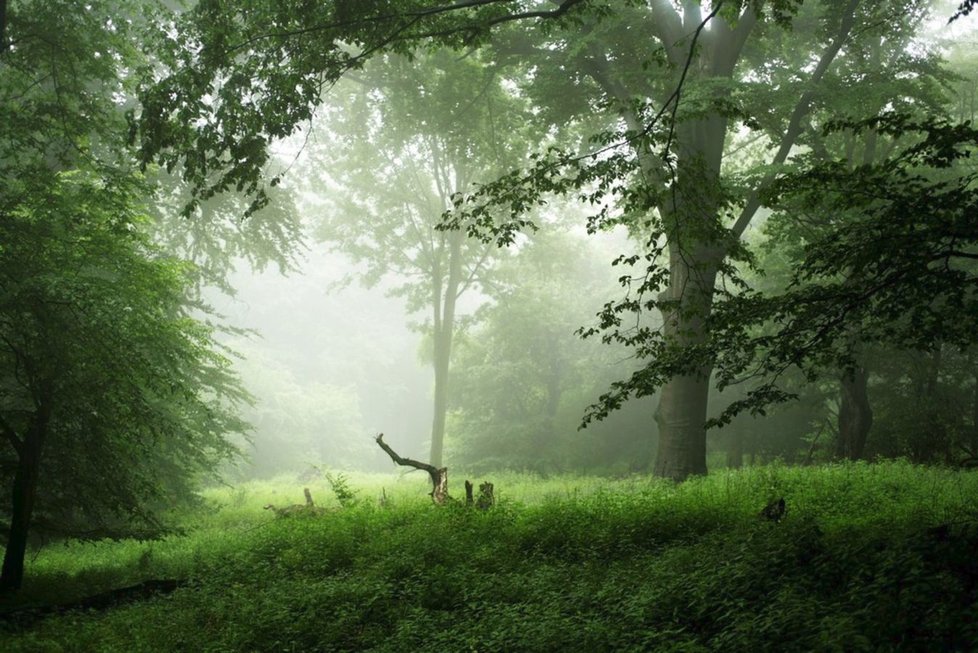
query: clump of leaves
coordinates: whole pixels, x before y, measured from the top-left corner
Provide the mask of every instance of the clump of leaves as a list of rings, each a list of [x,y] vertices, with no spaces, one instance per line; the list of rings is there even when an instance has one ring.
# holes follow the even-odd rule
[[[347,476],[342,473],[338,473],[334,475],[324,471],[324,475],[340,505],[344,507],[351,507],[357,504],[358,499],[357,497],[358,491],[353,489]]]

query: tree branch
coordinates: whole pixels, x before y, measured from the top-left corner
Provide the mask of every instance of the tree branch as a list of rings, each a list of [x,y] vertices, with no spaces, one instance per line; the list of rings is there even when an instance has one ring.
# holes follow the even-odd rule
[[[402,457],[392,450],[383,440],[383,434],[381,433],[376,436],[375,440],[378,444],[391,458],[397,464],[423,470],[428,472],[433,485],[431,494],[432,500],[437,506],[453,500],[448,493],[448,476],[446,467],[437,468],[432,465],[411,459]]]
[[[842,47],[848,39],[855,22],[855,11],[861,0],[850,0],[840,22],[839,30],[834,40],[824,52],[812,74],[809,85],[814,85],[820,82]],[[793,111],[779,148],[772,162],[775,167],[783,164],[803,129],[802,121],[808,113],[815,93],[810,89],[803,93]],[[776,173],[771,171],[750,195],[732,229],[735,237],[740,238],[761,205],[760,192],[774,180]]]
[[[392,461],[399,465],[413,467],[420,470],[426,471],[430,476],[434,485],[437,486],[440,476],[440,470],[432,465],[408,458],[404,458],[398,454],[383,441],[383,433],[379,433],[375,438],[376,443],[388,454]]]
[[[228,53],[248,47],[261,40],[272,38],[287,38],[335,29],[348,28],[405,19],[410,19],[409,24],[396,30],[371,49],[375,50],[394,43],[406,28],[422,19],[462,10],[471,9],[497,4],[510,4],[514,0],[467,0],[449,5],[443,5],[423,9],[393,13],[353,20],[328,23],[256,36],[230,47]],[[485,29],[504,23],[534,18],[543,19],[555,19],[565,14],[576,5],[583,3],[587,0],[564,0],[555,9],[519,12],[496,17],[481,23],[475,22],[446,29],[411,35],[411,39],[441,37],[479,29]]]

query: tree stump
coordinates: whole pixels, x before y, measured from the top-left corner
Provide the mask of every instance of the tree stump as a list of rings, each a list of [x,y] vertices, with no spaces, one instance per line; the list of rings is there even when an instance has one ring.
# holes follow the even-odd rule
[[[494,484],[487,482],[483,482],[479,488],[479,496],[475,504],[477,509],[484,510],[488,510],[495,504],[494,491]]]

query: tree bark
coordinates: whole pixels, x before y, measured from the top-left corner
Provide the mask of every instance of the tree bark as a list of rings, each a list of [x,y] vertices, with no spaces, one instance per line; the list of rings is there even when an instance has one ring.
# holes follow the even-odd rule
[[[669,250],[669,285],[659,298],[662,303],[663,333],[667,346],[682,349],[705,344],[708,338],[707,321],[712,307],[718,270],[725,253],[723,245],[718,241],[720,169],[728,120],[719,115],[680,125],[677,129],[679,158],[674,189],[659,209],[664,218]],[[653,470],[655,475],[680,481],[691,475],[706,474],[706,422],[712,365],[704,364],[686,374],[674,376],[663,385],[655,417],[659,432],[658,452]]]
[[[712,365],[702,365],[688,374],[673,376],[662,387],[655,417],[659,433],[658,451],[654,468],[654,475],[680,481],[693,474],[706,474],[706,422]],[[681,244],[677,244],[671,257],[669,289],[659,299],[674,303],[672,308],[663,312],[665,338],[670,347],[685,348],[704,344],[707,340],[706,321],[712,306],[717,269],[722,252],[719,248],[700,245],[691,247],[687,252]],[[681,243],[678,237],[672,242]]]
[[[868,372],[865,367],[858,366],[843,372],[840,382],[840,405],[838,419],[839,436],[836,453],[839,458],[854,460],[863,458],[866,442],[872,425],[873,415],[868,396]]]
[[[49,402],[42,402],[23,438],[15,448],[18,455],[18,463],[13,482],[11,497],[11,519],[8,534],[8,539],[0,575],[0,592],[16,590],[22,588],[24,573],[24,564],[30,526],[34,508],[43,443],[47,432],[51,411]]]
[[[972,456],[978,456],[978,372],[975,375],[975,384],[973,388],[972,407],[972,427],[970,433],[970,441]]]

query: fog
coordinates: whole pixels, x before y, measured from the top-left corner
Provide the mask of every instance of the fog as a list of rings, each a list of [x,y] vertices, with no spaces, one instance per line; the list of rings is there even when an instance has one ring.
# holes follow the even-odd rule
[[[253,332],[225,341],[243,357],[236,365],[256,400],[252,415],[255,423],[256,458],[251,464],[262,473],[297,471],[310,464],[334,468],[389,469],[390,461],[373,443],[372,436],[386,429],[396,436],[406,455],[423,456],[431,423],[431,370],[419,361],[419,334],[410,330],[404,302],[387,296],[383,285],[370,289],[344,281],[355,266],[342,255],[313,246],[299,258],[298,269],[286,275],[273,268],[257,273],[241,261],[229,278],[235,296],[212,291],[207,299],[228,324]],[[260,457],[277,448],[288,450],[275,454],[276,461],[263,462]]]
[[[582,187],[563,197],[549,196],[524,216],[542,227],[539,233],[526,228],[508,248],[483,248],[470,236],[457,245],[470,278],[447,306],[448,263],[436,262],[436,244],[447,252],[451,238],[434,227],[455,193],[466,192],[528,162],[526,156],[551,142],[589,147],[580,134],[554,126],[536,143],[521,130],[542,111],[560,112],[552,106],[528,107],[524,90],[538,73],[498,80],[496,103],[510,103],[513,134],[500,135],[477,63],[439,51],[411,63],[394,57],[350,75],[328,91],[314,120],[274,147],[273,173],[284,172],[286,204],[290,202],[305,243],[294,243],[295,268],[282,272],[273,266],[257,270],[240,258],[225,281],[233,294],[208,288],[204,295],[226,325],[247,332],[222,335],[222,341],[236,353],[235,366],[255,400],[244,415],[255,429],[233,476],[263,477],[321,469],[391,470],[391,461],[372,440],[381,431],[402,455],[424,461],[441,455],[442,444],[432,447],[433,432],[444,429],[445,464],[474,469],[523,469],[543,473],[582,470],[615,475],[650,471],[658,440],[657,395],[628,400],[582,430],[577,429],[591,404],[644,364],[632,348],[613,342],[631,329],[662,323],[657,310],[626,316],[624,326],[581,339],[575,331],[595,326],[602,306],[638,297],[618,277],[640,278],[649,270],[611,263],[620,255],[643,254],[667,241],[651,239],[634,223],[589,233],[587,221],[604,207],[609,226],[629,211],[623,196]],[[777,382],[796,398],[708,431],[709,468],[778,459],[807,463],[831,458],[842,409],[831,370],[816,384],[788,374]],[[906,55],[923,58],[939,50],[964,77],[953,95],[963,116],[968,110],[970,61],[965,51],[974,39],[973,21],[949,25],[933,16],[905,46]],[[753,137],[756,125],[732,126],[724,173],[734,177],[771,152],[772,142]],[[438,426],[438,321],[448,319],[446,416]],[[738,262],[749,284],[773,288],[788,281],[778,254],[760,265],[774,268],[773,277]],[[762,253],[770,220],[784,219],[763,206],[744,231],[744,241]],[[735,382],[722,392],[709,392],[708,416],[715,417],[755,386]],[[903,419],[884,412],[875,429],[889,439],[873,448],[877,455],[905,450],[895,443]],[[744,73],[744,79],[759,84],[767,77]],[[883,372],[865,387],[886,384]],[[476,97],[459,108],[457,95]],[[424,285],[438,275],[438,292]],[[811,144],[800,144],[793,153],[810,152]]]

